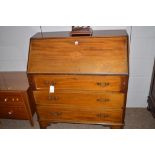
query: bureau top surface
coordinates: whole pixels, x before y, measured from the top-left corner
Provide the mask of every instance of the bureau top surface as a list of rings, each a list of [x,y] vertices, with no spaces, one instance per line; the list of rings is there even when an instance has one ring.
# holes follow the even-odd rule
[[[127,34],[126,30],[94,30],[92,36],[90,37],[114,37],[123,36],[127,36]],[[50,38],[59,38],[66,37],[64,38],[69,37],[73,37],[70,35],[70,31],[61,31],[59,32],[46,32],[40,33],[40,32],[35,34],[31,39],[41,39],[45,38],[43,39]]]
[[[112,30],[110,31],[94,31],[92,36],[78,36],[74,37],[70,36],[70,32],[57,32],[45,33],[41,34],[39,33],[32,37],[30,41],[28,64],[27,73],[39,73],[44,74],[48,73],[59,74],[128,74],[128,37],[126,31],[122,30]]]
[[[9,91],[20,90],[18,91],[23,90],[27,90],[29,86],[28,83],[26,72],[0,72],[0,91],[11,90]]]

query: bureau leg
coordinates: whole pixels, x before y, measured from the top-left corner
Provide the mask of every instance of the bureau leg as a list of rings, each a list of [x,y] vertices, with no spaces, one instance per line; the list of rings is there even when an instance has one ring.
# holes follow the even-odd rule
[[[41,129],[46,129],[49,124],[48,122],[39,122],[40,128]]]
[[[122,125],[113,125],[109,127],[112,129],[123,129],[124,126]]]

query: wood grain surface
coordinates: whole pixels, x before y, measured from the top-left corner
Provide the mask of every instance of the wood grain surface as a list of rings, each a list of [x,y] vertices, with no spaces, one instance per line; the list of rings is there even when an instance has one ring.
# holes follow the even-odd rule
[[[88,90],[109,91],[122,91],[123,89],[123,83],[122,81],[124,80],[125,76],[100,76],[82,75],[84,76],[76,75],[35,75],[37,76],[33,76],[35,87],[36,90],[47,89],[49,90],[50,85],[54,85],[55,86],[55,90],[56,92],[61,89],[62,90],[69,90],[76,91],[85,90],[90,91]]]
[[[101,93],[87,93],[89,92],[81,93],[50,93],[47,91],[35,91],[33,92],[35,99],[35,101],[37,105],[43,105],[45,106],[56,105],[59,107],[65,105],[69,107],[77,107],[75,108],[81,107],[89,109],[95,109],[114,108],[123,108],[124,102],[124,94],[122,93],[113,93],[109,92]]]
[[[82,73],[107,74],[128,74],[127,55],[127,37],[109,38],[85,38],[77,37],[75,38],[46,39],[38,40],[31,40],[29,56],[28,71],[30,73],[71,73],[78,74]],[[75,45],[77,41],[78,45]]]
[[[109,110],[88,110],[81,108],[83,109],[78,108],[72,109],[74,108],[69,109],[68,107],[64,107],[60,108],[56,106],[47,107],[39,106],[37,107],[39,116],[41,121],[46,120],[57,122],[72,122],[76,123],[80,122],[84,123],[85,122],[97,123],[102,124],[102,122],[107,123],[118,123],[122,122],[122,113],[123,111],[119,109],[111,110],[107,109]]]

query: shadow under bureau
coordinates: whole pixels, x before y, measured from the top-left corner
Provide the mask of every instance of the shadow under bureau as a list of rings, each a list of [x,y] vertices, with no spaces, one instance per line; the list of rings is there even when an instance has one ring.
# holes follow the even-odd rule
[[[122,128],[124,125],[124,120],[125,114],[128,83],[128,37],[126,31],[122,30],[113,30],[109,31],[93,31],[93,36],[82,36],[74,37],[70,36],[70,32],[58,32],[44,33],[42,34],[38,33],[30,39],[29,58],[27,71],[30,87],[30,91],[34,98],[35,102],[38,119],[41,128],[45,128],[52,123],[63,122],[72,123],[102,124],[114,128]]]
[[[14,119],[29,120],[32,126],[33,126],[33,119],[32,117],[35,111],[34,109],[34,105],[31,100],[31,93],[29,96],[29,87],[26,72],[0,72],[0,119]]]

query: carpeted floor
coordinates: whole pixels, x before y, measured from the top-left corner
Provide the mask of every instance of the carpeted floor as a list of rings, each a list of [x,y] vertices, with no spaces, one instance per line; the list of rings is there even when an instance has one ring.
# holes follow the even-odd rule
[[[148,110],[144,108],[127,108],[126,112],[125,123],[125,129],[155,129],[155,120],[152,116],[150,112],[146,111]],[[3,129],[39,129],[39,124],[38,124],[36,115],[34,115],[34,127],[31,126],[29,122],[30,121],[24,120],[14,120],[0,119],[0,128]],[[104,127],[101,125],[94,125],[76,124],[58,123],[54,124],[53,124],[47,128],[50,129],[104,129],[108,128],[109,129],[108,127]]]

